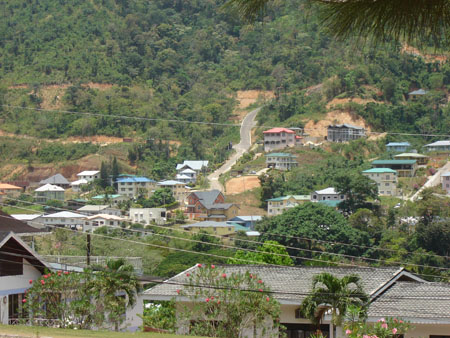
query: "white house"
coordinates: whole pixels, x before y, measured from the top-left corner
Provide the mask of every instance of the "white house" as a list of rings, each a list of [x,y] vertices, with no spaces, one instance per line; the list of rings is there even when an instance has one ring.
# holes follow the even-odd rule
[[[96,215],[88,216],[84,219],[83,230],[84,231],[90,231],[96,228],[104,226],[116,227],[120,226],[122,222],[127,221],[126,219],[118,216],[105,214],[98,214]]]
[[[329,200],[331,200],[342,201],[346,199],[345,195],[341,194],[338,191],[337,193],[334,187],[330,187],[328,188],[312,192],[311,195],[311,201],[314,202]]]
[[[450,152],[450,140],[440,140],[442,141],[437,141],[433,143],[428,144],[423,147],[429,152],[433,151],[440,152]]]
[[[84,224],[84,220],[87,216],[82,214],[66,211],[54,213],[52,214],[44,215],[38,218],[34,219],[34,222],[39,222],[46,226],[53,228],[54,227],[65,227],[78,230],[82,229]]]
[[[78,212],[84,214],[89,215],[106,214],[110,215],[121,216],[121,210],[114,208],[113,208],[108,205],[86,205],[82,207],[77,209]]]
[[[189,168],[184,169],[180,170],[176,176],[176,180],[187,184],[191,183],[195,183],[197,178],[197,173],[196,171]]]
[[[88,183],[89,182],[85,179],[81,179],[74,181],[70,183],[70,185],[73,191],[76,192],[80,192],[83,185],[87,185]]]
[[[129,217],[132,222],[141,224],[148,225],[154,222],[157,224],[164,224],[166,221],[166,212],[167,214],[166,208],[130,208],[129,213]]]
[[[267,212],[269,216],[274,216],[282,214],[285,210],[293,208],[301,204],[311,201],[310,195],[289,195],[270,199],[267,200]]]
[[[8,233],[0,232],[0,255],[3,259],[0,262],[0,324],[14,324],[19,323],[19,317],[22,310],[23,299],[25,299],[25,292],[31,286],[29,281],[38,279],[46,270],[51,268],[31,248],[16,235],[11,232]]]
[[[202,173],[205,174],[208,169],[209,161],[205,160],[194,161],[186,160],[183,163],[179,164],[177,164],[176,169],[177,175],[187,176],[191,177],[191,179],[195,177],[195,180],[194,180],[188,183],[195,183],[198,175]],[[191,172],[194,171],[195,175]]]
[[[41,203],[45,203],[50,200],[55,200],[64,201],[64,195],[65,191],[62,187],[55,185],[49,184],[45,184],[35,190],[35,198],[36,202]]]
[[[79,180],[83,179],[87,181],[88,182],[90,182],[100,178],[100,171],[96,170],[92,170],[90,171],[83,171],[77,174],[77,176],[79,179]]]

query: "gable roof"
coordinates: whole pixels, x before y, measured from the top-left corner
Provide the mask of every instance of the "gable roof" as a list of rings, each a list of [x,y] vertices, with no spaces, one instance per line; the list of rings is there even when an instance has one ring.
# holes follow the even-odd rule
[[[442,140],[440,141],[436,141],[436,142],[425,145],[424,147],[428,147],[441,146],[450,146],[450,140]]]
[[[157,185],[164,186],[169,186],[179,185],[183,185],[187,184],[179,181],[173,180],[164,180],[166,181],[161,181],[157,183]],[[191,177],[186,177],[189,178]]]
[[[364,128],[362,127],[357,126],[344,123],[344,124],[329,125],[328,128],[347,128],[351,129],[364,130]]]
[[[69,184],[72,186],[76,186],[84,184],[88,184],[88,181],[85,179],[80,179],[75,181],[74,181]]]
[[[313,193],[320,194],[340,194],[337,192],[336,191],[334,187],[329,187],[321,190],[314,191],[316,192]]]
[[[191,194],[195,194],[202,204],[212,204],[217,198],[221,193],[219,190],[215,189],[214,190],[202,191],[196,191],[191,193]]]
[[[396,281],[393,285],[371,303],[368,312],[368,317],[400,317],[405,320],[415,323],[424,321],[439,322],[445,320],[450,323],[450,283],[418,283],[403,281]]]
[[[26,224],[26,223],[16,219],[10,215],[0,210],[0,232],[7,232],[5,233],[13,232],[17,234],[41,233],[44,232],[40,229],[35,228]]]
[[[193,170],[198,171],[203,169],[203,167],[208,167],[209,161],[205,160],[193,161],[189,160],[185,160],[182,164],[177,164],[176,170],[178,171],[179,170],[185,167],[188,167]]]
[[[46,179],[40,181],[39,183],[40,185],[51,184],[55,184],[68,185],[70,182],[62,175],[58,173]]]
[[[66,191],[63,188],[56,185],[50,184],[48,183],[40,187],[35,190],[37,192],[55,191]]]
[[[400,153],[402,154],[395,155],[394,158],[410,157],[417,158],[428,158],[428,156],[422,154],[416,153]]]
[[[274,128],[264,131],[263,130],[263,134],[272,133],[280,133],[284,132],[290,134],[294,134],[295,132],[293,130],[285,128],[281,128],[282,127],[278,128]]]
[[[81,214],[75,213],[68,211],[60,211],[62,212],[52,213],[54,214],[48,214],[41,217],[45,218],[84,218],[87,216]]]
[[[311,199],[310,195],[286,195],[288,196],[283,196],[275,198],[269,199],[266,201],[271,201],[273,202],[289,200],[289,199],[293,198],[298,201],[310,201]]]
[[[82,212],[98,212],[111,207],[108,206],[110,205],[86,205],[77,209],[77,211]]]
[[[423,89],[417,89],[419,90],[415,90],[407,94],[410,95],[424,95],[428,93],[429,92]]]
[[[396,267],[377,268],[373,267],[335,267],[301,266],[292,267],[284,266],[262,265],[220,265],[228,275],[239,272],[244,272],[248,271],[259,276],[272,291],[275,298],[283,304],[293,304],[298,305],[305,298],[307,293],[312,289],[312,277],[323,272],[328,272],[340,278],[350,274],[356,274],[360,277],[364,291],[371,296],[376,295],[378,290],[382,288],[388,283],[403,276],[404,269]],[[189,282],[186,276],[186,272],[193,274],[199,267],[195,266],[143,292],[147,299],[161,300],[170,299],[177,296],[176,290],[181,286],[176,284]]]

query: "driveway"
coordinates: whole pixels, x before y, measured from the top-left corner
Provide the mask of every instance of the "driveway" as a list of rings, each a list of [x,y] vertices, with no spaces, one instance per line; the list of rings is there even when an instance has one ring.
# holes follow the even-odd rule
[[[441,174],[450,171],[450,162],[447,162],[444,166],[439,169],[434,175],[430,177],[426,183],[411,197],[409,199],[412,201],[416,200],[422,191],[426,188],[433,187],[439,185],[441,182],[440,178]]]
[[[208,176],[208,180],[210,181],[210,188],[219,190],[223,192],[224,188],[219,181],[220,175],[225,173],[231,169],[231,168],[245,152],[247,152],[251,146],[251,133],[252,129],[256,126],[257,122],[255,120],[257,113],[260,111],[261,107],[259,107],[251,111],[246,115],[241,124],[240,131],[240,142],[232,147],[235,151],[227,161],[219,168]]]

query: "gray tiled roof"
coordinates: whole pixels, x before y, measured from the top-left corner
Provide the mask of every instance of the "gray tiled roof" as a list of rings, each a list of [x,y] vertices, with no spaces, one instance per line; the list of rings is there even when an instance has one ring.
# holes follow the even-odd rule
[[[255,265],[224,265],[223,267],[228,275],[239,271],[244,272],[248,271],[259,276],[270,289],[278,300],[301,302],[312,287],[312,277],[323,272],[328,272],[338,277],[342,277],[354,273],[361,277],[363,287],[366,293],[371,294],[377,290],[396,275],[402,271],[402,268],[395,267],[389,268],[372,268],[350,267],[310,267],[306,266],[296,267]],[[143,292],[143,294],[152,297],[158,298],[162,296],[169,297],[174,297],[177,295],[176,290],[183,287],[179,285],[175,283],[186,283],[188,279],[185,271],[161,284],[155,286]],[[195,273],[196,266],[189,269],[191,273]]]
[[[403,282],[397,282],[379,297],[370,305],[368,313],[369,317],[401,317],[411,321],[411,318],[424,319],[446,319],[450,320],[450,283],[425,283]]]
[[[212,190],[208,191],[199,191],[191,192],[196,195],[200,201],[204,204],[212,204],[216,200],[220,193],[220,191],[218,190]]]
[[[65,185],[69,185],[70,183],[64,176],[58,173],[46,179],[40,181],[39,183],[40,185],[51,184],[56,184],[56,185],[60,184]]]

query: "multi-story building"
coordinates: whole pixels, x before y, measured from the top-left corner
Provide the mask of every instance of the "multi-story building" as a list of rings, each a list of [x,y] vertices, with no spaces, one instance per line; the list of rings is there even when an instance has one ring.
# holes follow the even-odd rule
[[[264,138],[264,150],[265,152],[288,147],[293,147],[301,143],[301,137],[296,135],[295,131],[285,128],[273,128],[263,132]]]
[[[58,173],[46,179],[40,181],[39,184],[41,186],[49,184],[58,186],[64,189],[65,189],[69,188],[70,184],[70,182],[62,175]]]
[[[176,201],[180,203],[180,206],[184,207],[185,205],[186,200],[187,196],[190,192],[190,188],[186,187],[186,183],[181,182],[173,180],[166,180],[157,183],[157,187],[160,188],[167,188],[171,190],[174,197]]]
[[[312,192],[310,196],[311,201],[314,202],[329,200],[342,201],[346,199],[346,196],[337,192],[336,191],[334,187],[330,187],[328,188]]]
[[[41,203],[45,203],[50,200],[55,200],[64,201],[64,198],[65,190],[61,187],[55,185],[49,184],[44,184],[46,185],[40,187],[35,190],[35,198],[36,202]]]
[[[166,222],[166,218],[167,212],[166,208],[130,208],[129,213],[129,217],[132,222],[141,224],[148,225],[152,223],[160,224],[164,224]]]
[[[327,131],[327,140],[333,142],[346,142],[358,139],[366,136],[365,129],[361,127],[348,124],[341,124],[339,125],[329,125]]]
[[[376,160],[371,163],[373,168],[389,168],[397,171],[399,177],[414,177],[417,169],[417,160]]]
[[[235,204],[231,203],[225,203],[224,195],[218,190],[212,190],[210,191],[200,191],[192,192],[188,195],[187,200],[186,216],[190,219],[198,219],[210,221],[225,221],[237,216],[239,207]]]
[[[412,145],[408,142],[391,142],[387,144],[386,145],[386,149],[391,152],[404,152],[408,150],[411,146]]]
[[[298,166],[298,163],[296,159],[297,158],[296,156],[289,153],[272,153],[265,155],[266,159],[266,167],[285,171]]]
[[[196,183],[197,177],[201,174],[205,175],[208,169],[209,161],[205,160],[194,161],[186,160],[183,163],[177,164],[176,168],[177,174],[177,180],[182,181],[188,183]]]
[[[371,168],[373,169],[366,170],[362,172],[363,175],[369,178],[377,183],[378,190],[378,194],[384,196],[382,195],[389,196],[397,196],[397,171],[389,168]]]
[[[442,187],[442,189],[445,190],[448,195],[450,195],[450,172],[446,172],[441,175]]]
[[[269,199],[267,201],[267,211],[269,216],[274,216],[282,214],[285,210],[296,207],[297,205],[302,204],[306,202],[311,201],[310,195],[290,195]]]
[[[83,171],[77,174],[77,176],[79,180],[84,179],[89,182],[93,181],[96,179],[100,179],[100,171],[96,170],[93,170],[89,171]]]
[[[117,179],[118,189],[118,194],[132,198],[136,198],[141,195],[148,197],[152,195],[156,187],[156,181],[153,180],[146,177],[126,177]]]

